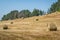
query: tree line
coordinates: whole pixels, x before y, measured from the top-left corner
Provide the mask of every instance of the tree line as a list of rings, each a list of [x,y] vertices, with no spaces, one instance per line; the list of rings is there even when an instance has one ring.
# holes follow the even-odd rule
[[[39,16],[40,14],[40,16],[44,14],[44,11],[42,11],[38,9],[34,9],[31,13],[29,10],[22,10],[19,12],[18,10],[14,10],[10,12],[2,17],[2,20],[11,20],[19,18],[23,18],[21,17],[25,18],[35,16]]]
[[[22,10],[19,12],[18,10],[14,10],[7,14],[2,17],[2,20],[12,20],[18,18],[23,18],[21,17],[25,18],[35,16],[41,16],[45,14],[45,12],[41,10],[37,9],[35,9],[31,12],[28,10]],[[48,9],[47,13],[49,14],[53,12],[59,11],[60,13],[60,0],[57,0],[57,2],[53,3],[49,9]]]

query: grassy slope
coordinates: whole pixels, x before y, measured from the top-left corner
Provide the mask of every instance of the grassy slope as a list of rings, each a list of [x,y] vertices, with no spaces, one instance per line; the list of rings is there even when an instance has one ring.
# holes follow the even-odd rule
[[[60,30],[59,32],[60,28],[60,12],[56,12],[54,13],[41,16],[37,16],[23,19],[22,18],[20,19],[11,20],[5,21],[0,22],[0,40],[59,40],[60,38]],[[58,31],[54,32],[47,31],[48,29],[49,24],[52,23],[52,22],[56,24],[58,29]],[[4,27],[2,26],[6,24],[9,28],[8,30],[3,30],[2,28]],[[39,19],[37,22],[36,19]],[[10,23],[13,22],[13,24]]]

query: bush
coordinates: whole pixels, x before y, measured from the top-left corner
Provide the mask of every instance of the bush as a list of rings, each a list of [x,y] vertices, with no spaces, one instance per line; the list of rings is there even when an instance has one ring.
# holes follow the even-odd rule
[[[49,30],[52,31],[57,31],[57,28],[55,24],[53,23],[51,23],[50,26]]]
[[[13,22],[10,23],[13,24]]]
[[[5,25],[4,24],[3,29],[8,29],[8,27],[9,26]]]
[[[39,19],[36,19],[37,22]]]

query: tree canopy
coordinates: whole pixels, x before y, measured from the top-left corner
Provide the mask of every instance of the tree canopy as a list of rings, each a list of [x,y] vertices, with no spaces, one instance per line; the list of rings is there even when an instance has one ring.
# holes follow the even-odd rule
[[[10,12],[2,17],[2,20],[12,20],[17,18],[21,18],[24,17],[25,18],[35,16],[43,15],[44,12],[43,11],[38,9],[34,9],[33,12],[31,12],[28,10],[22,10],[19,12],[18,10],[14,10]]]
[[[48,8],[48,13],[57,12],[55,11],[60,11],[60,0],[56,1],[58,2],[53,3],[49,9]]]

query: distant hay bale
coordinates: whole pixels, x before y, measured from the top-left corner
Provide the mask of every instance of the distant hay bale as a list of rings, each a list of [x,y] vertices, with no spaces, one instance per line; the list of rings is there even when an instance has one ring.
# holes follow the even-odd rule
[[[5,25],[4,24],[3,29],[8,29],[8,27],[9,26]]]
[[[37,22],[39,19],[36,19]]]
[[[49,29],[51,31],[57,31],[57,26],[53,23],[51,23]]]
[[[23,19],[24,19],[24,17],[20,17]]]
[[[10,23],[13,24],[13,22]]]

